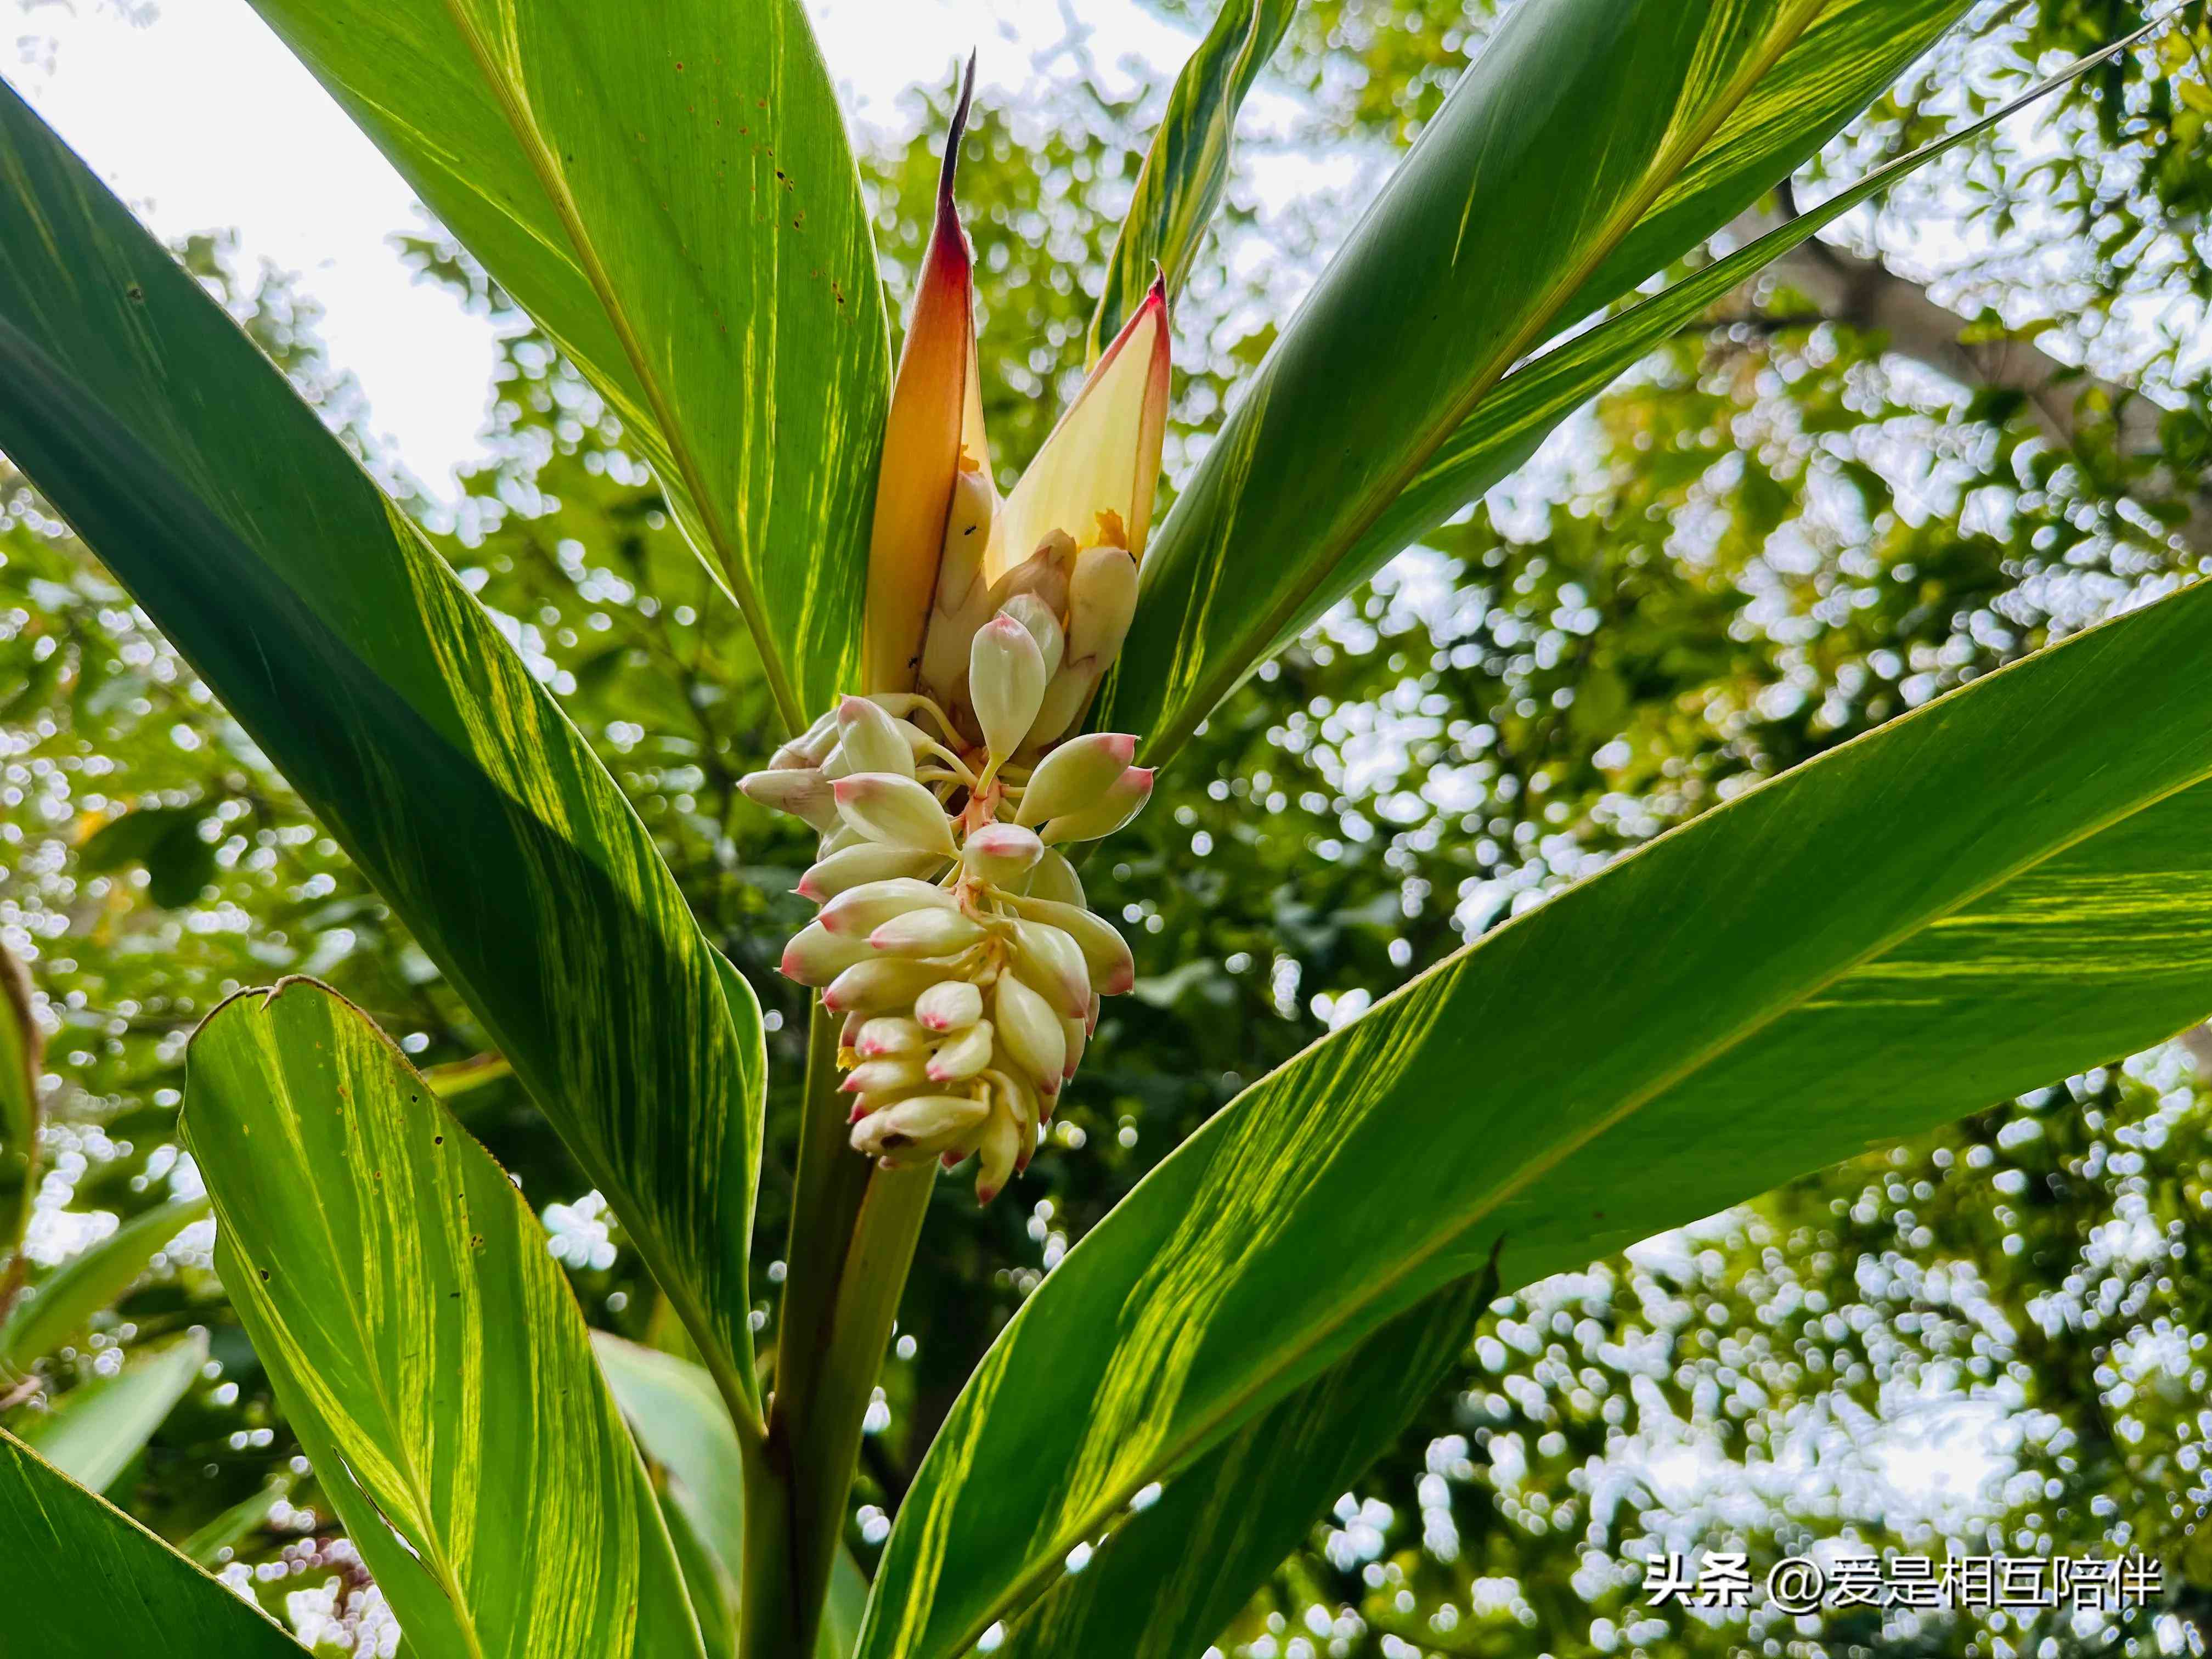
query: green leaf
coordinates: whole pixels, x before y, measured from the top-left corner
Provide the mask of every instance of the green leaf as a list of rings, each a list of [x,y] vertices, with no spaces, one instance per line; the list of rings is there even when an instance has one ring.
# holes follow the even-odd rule
[[[739,1446],[707,1372],[690,1361],[596,1331],[592,1341],[608,1380],[645,1453],[666,1473],[671,1499],[710,1556],[730,1607],[735,1607],[735,1586],[743,1559],[744,1474]],[[833,1563],[828,1601],[816,1650],[817,1659],[843,1659],[851,1653],[867,1595],[866,1582],[848,1550],[840,1546]]]
[[[201,836],[198,829],[209,813],[204,806],[137,809],[101,826],[78,849],[79,867],[88,873],[110,872],[136,865],[148,869],[150,898],[161,908],[178,908],[192,902],[216,873],[216,846]]]
[[[1136,182],[1131,204],[1111,253],[1087,338],[1087,357],[1093,363],[1149,289],[1156,265],[1164,275],[1170,295],[1179,290],[1228,183],[1235,125],[1241,105],[1293,20],[1297,0],[1224,0],[1211,28],[1182,69]]]
[[[1847,212],[1951,149],[1972,142],[2022,109],[2140,39],[2141,31],[2059,71],[1984,118],[1876,169],[1860,181],[1640,304],[1573,337],[1510,374],[1434,455],[1418,477],[1364,534],[1352,561],[1371,569],[1504,478],[1525,462],[1558,422],[1769,264]]]
[[[93,1492],[106,1491],[136,1458],[198,1377],[208,1355],[205,1334],[195,1332],[161,1346],[137,1353],[115,1375],[97,1378],[65,1394],[51,1413],[15,1425],[23,1441],[59,1471]]]
[[[656,1487],[658,1503],[680,1570],[690,1605],[697,1621],[707,1659],[736,1659],[738,1636],[738,1604],[735,1582],[696,1532],[692,1522],[668,1485]]]
[[[4,1431],[0,1431],[0,1559],[9,1563],[9,1597],[4,1618],[9,1651],[52,1655],[161,1655],[166,1659],[300,1659],[306,1651],[257,1607],[198,1568],[145,1528],[64,1476]]]
[[[319,1479],[420,1657],[699,1656],[700,1638],[649,1480],[591,1354],[587,1331],[538,1221],[497,1164],[460,1127],[395,1045],[337,994],[305,980],[229,1000],[205,1021],[190,1047],[183,1136],[207,1179],[218,1216],[217,1269]]]
[[[876,462],[889,396],[889,336],[871,229],[840,111],[799,0],[661,0],[642,7],[556,0],[522,8],[493,0],[256,0],[257,9],[383,151],[425,203],[604,394],[670,495],[677,519],[743,609],[784,719],[795,729],[854,681]]]
[[[41,1116],[40,1082],[43,1062],[44,1038],[33,1012],[29,976],[11,953],[0,945],[0,1313],[5,1313],[22,1267],[16,1253],[30,1216],[39,1182],[39,1131]],[[0,1345],[0,1360],[5,1360],[5,1346]]]
[[[906,1498],[879,1567],[862,1655],[951,1656],[1050,1582],[1064,1559],[1143,1486],[1200,1456],[1422,1298],[1477,1267],[1494,1248],[1507,1291],[1874,1147],[2170,1036],[2212,1007],[2212,585],[2198,585],[2006,668],[1717,808],[1488,933],[1244,1092],[1147,1176],[1032,1293],[969,1382]]]
[[[204,1197],[164,1202],[121,1224],[114,1231],[65,1261],[0,1321],[0,1370],[21,1371],[82,1336],[97,1314],[112,1306],[147,1270],[154,1255],[209,1212],[209,1200]]]
[[[645,829],[593,755],[483,608],[217,306],[11,93],[0,88],[0,220],[36,231],[0,240],[0,447],[37,485],[217,693],[465,995],[666,1289],[735,1407],[757,1423],[746,1264],[765,1065],[753,995],[705,941]]]
[[[1146,552],[1140,606],[1099,723],[1141,734],[1149,761],[1167,760],[1223,696],[1394,552],[1362,539],[1519,357],[1693,247],[1767,191],[1875,95],[1964,9],[1963,0],[1732,0],[1694,7],[1673,0],[1528,0],[1509,13],[1248,384]]]
[[[1178,1659],[1203,1650],[1307,1534],[1316,1517],[1389,1449],[1454,1370],[1496,1290],[1495,1267],[1439,1292],[1382,1328],[1346,1360],[1296,1391],[1176,1476],[1164,1492],[1121,1519],[1080,1571],[1070,1571],[1021,1616],[998,1651],[1007,1659]]]
[[[182,1554],[204,1567],[215,1566],[246,1539],[265,1525],[276,1505],[289,1498],[295,1486],[289,1471],[277,1473],[262,1489],[227,1509],[197,1530],[179,1547]]]

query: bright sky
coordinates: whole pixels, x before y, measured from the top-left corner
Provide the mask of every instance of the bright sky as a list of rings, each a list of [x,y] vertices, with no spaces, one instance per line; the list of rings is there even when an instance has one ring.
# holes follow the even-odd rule
[[[386,239],[416,224],[411,191],[242,0],[161,0],[150,21],[132,23],[113,0],[34,4],[20,23],[34,49],[6,68],[7,79],[161,235],[234,228],[245,256],[301,273],[303,288],[327,309],[320,331],[336,364],[356,374],[369,400],[372,428],[392,440],[403,465],[442,494],[453,465],[476,455],[492,361],[489,332],[440,291],[414,284]],[[915,81],[946,78],[957,55],[978,47],[981,83],[1018,89],[1068,35],[1061,9],[1035,0],[809,0],[848,111],[863,122],[888,125],[897,94]],[[1126,64],[1176,65],[1192,42],[1128,0],[1084,0],[1089,52],[1116,91],[1127,89]]]

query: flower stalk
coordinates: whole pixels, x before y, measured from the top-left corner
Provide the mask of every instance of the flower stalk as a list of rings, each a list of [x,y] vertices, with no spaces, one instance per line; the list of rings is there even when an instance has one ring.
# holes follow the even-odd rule
[[[886,423],[871,550],[861,684],[739,785],[757,803],[801,819],[820,839],[797,890],[820,908],[785,947],[781,971],[817,991],[788,1271],[761,1474],[779,1489],[760,1500],[788,1522],[788,1543],[763,1540],[746,1566],[746,1627],[747,1656],[807,1652],[845,1519],[861,1429],[938,1169],[972,1163],[975,1199],[988,1204],[1028,1164],[1096,1029],[1103,999],[1133,987],[1133,957],[1116,927],[1091,910],[1068,849],[1123,827],[1150,797],[1152,779],[1128,733],[1083,732],[1083,722],[1132,625],[1160,463],[1170,364],[1164,285],[1156,282],[1009,495],[1000,497],[983,425],[974,322],[973,258],[953,200],[959,142],[973,99],[970,58],[948,136],[932,240],[922,266]]]

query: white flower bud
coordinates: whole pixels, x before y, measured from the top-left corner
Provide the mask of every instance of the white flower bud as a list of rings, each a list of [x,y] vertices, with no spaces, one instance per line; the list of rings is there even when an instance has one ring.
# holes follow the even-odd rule
[[[836,743],[837,734],[834,709],[819,717],[805,732],[777,750],[769,761],[768,769],[777,770],[819,768]]]
[[[1081,1058],[1087,1046],[1090,1032],[1086,1021],[1062,1017],[1061,1023],[1067,1054],[1063,1066],[1063,1079],[1072,1079],[1079,1068]]]
[[[908,910],[881,923],[868,936],[868,944],[876,951],[890,956],[933,957],[952,955],[981,942],[987,935],[981,924],[957,909],[931,907]]]
[[[1129,769],[1137,746],[1133,734],[1097,732],[1071,739],[1049,750],[1037,765],[1024,788],[1015,823],[1033,827],[1054,817],[1080,812],[1097,803]]]
[[[870,959],[873,954],[866,939],[844,939],[832,933],[817,921],[808,925],[789,940],[780,963],[780,970],[787,977],[805,986],[826,986],[850,967]]]
[[[945,980],[922,992],[915,1001],[913,1012],[916,1021],[929,1030],[941,1033],[956,1031],[977,1023],[982,1017],[982,997],[977,986],[963,980]]]
[[[1110,923],[1086,908],[1036,898],[1016,898],[1012,901],[1025,917],[1058,929],[1073,938],[1082,953],[1093,991],[1109,996],[1128,992],[1135,979],[1132,952],[1122,936]]]
[[[870,839],[851,823],[844,821],[841,821],[821,837],[817,848],[817,862],[823,861],[854,846],[869,843]]]
[[[1074,539],[1065,532],[1056,529],[1045,532],[1029,556],[1006,570],[992,590],[991,601],[994,610],[1003,608],[1008,600],[1019,594],[1032,594],[1042,599],[1055,617],[1068,613],[1071,579],[1079,557]]]
[[[796,890],[800,896],[822,904],[857,886],[901,877],[924,878],[944,866],[942,856],[879,842],[864,842],[839,851],[811,866],[802,876]]]
[[[945,980],[950,970],[943,965],[872,954],[870,959],[859,962],[840,972],[823,992],[823,1006],[832,1012],[841,1013],[857,1009],[870,1013],[888,1012],[910,1006],[931,987]]]
[[[1088,902],[1079,876],[1066,857],[1048,847],[1030,874],[1027,885],[1029,896],[1084,908]]]
[[[917,1088],[929,1080],[925,1061],[919,1053],[866,1060],[847,1073],[839,1088],[844,1092],[877,1094]]]
[[[1097,801],[1084,811],[1048,821],[1041,830],[1042,839],[1048,845],[1073,841],[1097,839],[1114,833],[1134,817],[1150,797],[1153,781],[1152,769],[1130,767]]]
[[[919,1023],[911,1018],[890,1015],[861,1018],[847,1044],[865,1059],[921,1052],[927,1048],[930,1035]]]
[[[957,902],[951,890],[913,877],[898,877],[864,884],[848,890],[829,901],[818,915],[818,925],[833,933],[862,939],[890,919],[921,908],[954,909]]]
[[[852,1130],[851,1143],[856,1150],[875,1156],[900,1153],[903,1161],[921,1161],[957,1146],[982,1126],[991,1113],[988,1102],[961,1095],[924,1095],[907,1098],[866,1116]]]
[[[910,778],[880,773],[860,773],[836,781],[833,787],[837,807],[849,826],[872,840],[949,857],[956,855],[948,819],[940,804],[927,787]]]
[[[915,770],[913,748],[906,734],[908,723],[895,719],[875,702],[865,697],[847,696],[839,703],[836,716],[841,734],[838,746],[849,763],[850,772],[884,773],[912,777]]]
[[[1015,975],[1001,975],[994,988],[994,1015],[999,1035],[1010,1054],[1042,1097],[1055,1096],[1061,1085],[1066,1059],[1066,1042],[1059,1018],[1045,999]]]
[[[1023,1140],[1021,1127],[1012,1113],[1002,1109],[991,1111],[984,1124],[978,1148],[979,1157],[975,1191],[978,1204],[988,1204],[994,1200],[1020,1164]]]
[[[1033,636],[1018,620],[1001,613],[979,629],[974,639],[970,657],[969,697],[992,760],[1001,763],[1012,756],[1025,741],[1043,693],[1046,678],[1042,657]]]
[[[1012,923],[1014,938],[1012,964],[1015,973],[1045,996],[1059,1011],[1073,1018],[1085,1015],[1093,990],[1087,964],[1077,943],[1067,933],[1048,924],[1017,918]]]
[[[967,870],[976,878],[999,887],[1011,884],[1030,869],[1045,852],[1042,841],[1033,831],[1011,823],[995,823],[984,826],[968,836],[962,850],[962,860]]]
[[[1038,647],[1048,683],[1058,671],[1064,655],[1065,636],[1059,619],[1044,600],[1034,593],[1024,592],[1011,597],[1002,607],[1002,613],[1013,617],[1029,631]]]
[[[931,1055],[927,1063],[927,1076],[931,1082],[944,1083],[962,1080],[981,1072],[989,1062],[994,1049],[994,1029],[990,1022],[980,1020],[969,1026]]]
[[[1077,559],[1069,584],[1064,663],[1048,686],[1031,737],[1039,744],[1050,743],[1078,725],[1102,678],[1118,656],[1134,615],[1139,589],[1137,561],[1129,552],[1110,544],[1086,549]]]
[[[830,830],[837,823],[837,814],[830,782],[818,768],[764,770],[750,774],[739,780],[739,790],[750,799],[769,809],[796,816],[818,830]]]

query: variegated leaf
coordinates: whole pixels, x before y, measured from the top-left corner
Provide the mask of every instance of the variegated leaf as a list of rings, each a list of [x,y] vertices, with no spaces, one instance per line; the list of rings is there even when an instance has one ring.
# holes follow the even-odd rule
[[[27,1370],[34,1362],[81,1337],[100,1312],[112,1306],[148,1269],[154,1257],[187,1228],[208,1214],[207,1200],[198,1198],[163,1202],[122,1224],[113,1231],[64,1262],[10,1308],[0,1326],[0,1375]]]
[[[1964,0],[1527,0],[1508,14],[1247,385],[1146,553],[1139,613],[1097,723],[1142,734],[1147,759],[1164,763],[1223,697],[1397,550],[1370,532],[1521,356],[1690,250],[1769,189],[1871,100],[1964,9]]]
[[[1009,1659],[1178,1659],[1203,1651],[1305,1536],[1329,1502],[1347,1491],[1405,1430],[1457,1365],[1498,1285],[1494,1267],[1443,1291],[1386,1325],[1348,1358],[1298,1389],[1168,1481],[1164,1492],[1140,1493],[1101,1543],[1013,1623],[1000,1651]]]
[[[227,316],[14,94],[0,88],[0,222],[21,232],[0,238],[0,447],[77,530],[299,791],[472,1006],[674,1300],[743,1421],[757,1423],[746,1264],[765,1059],[752,994],[706,942],[645,829],[603,768],[483,609]]]
[[[0,1560],[8,1563],[5,1634],[10,1655],[162,1655],[164,1659],[302,1659],[305,1650],[258,1608],[200,1570],[150,1532],[55,1470],[12,1436],[0,1431]]]
[[[1638,305],[1564,342],[1508,375],[1429,460],[1418,477],[1363,537],[1350,562],[1370,571],[1505,477],[1528,459],[1557,422],[1765,267],[1849,211],[1947,151],[1975,140],[2060,86],[2124,50],[2160,25],[2155,22],[2062,70],[1973,123],[1881,167],[1856,184]]]
[[[208,1353],[205,1334],[194,1332],[132,1355],[117,1373],[96,1377],[62,1395],[51,1412],[16,1421],[15,1426],[26,1443],[58,1470],[92,1492],[105,1492],[124,1474],[198,1378]]]
[[[2154,1043],[2212,1010],[2212,604],[2210,583],[2122,617],[1981,680],[1714,810],[1486,935],[1247,1091],[1170,1156],[1074,1249],[1023,1306],[968,1384],[905,1498],[876,1577],[863,1659],[948,1659],[1052,1582],[1065,1559],[1144,1486],[1190,1463],[1494,1250],[1508,1291],[1851,1155]]]
[[[586,1328],[537,1218],[505,1174],[459,1125],[400,1051],[356,1009],[311,981],[237,995],[211,1014],[191,1042],[183,1133],[216,1205],[217,1270],[320,1480],[420,1659],[700,1658],[701,1638],[650,1482],[592,1357]]]
[[[1139,172],[1131,203],[1111,253],[1087,338],[1087,359],[1094,362],[1146,295],[1157,269],[1164,274],[1170,294],[1178,291],[1228,184],[1234,129],[1243,102],[1296,15],[1297,0],[1224,0],[1207,33],[1183,65]]]
[[[659,0],[637,6],[586,0],[255,0],[256,9],[389,158],[426,204],[595,385],[668,491],[676,517],[742,609],[784,719],[796,728],[856,681],[862,584],[890,373],[888,326],[866,207],[834,92],[799,0]]]

